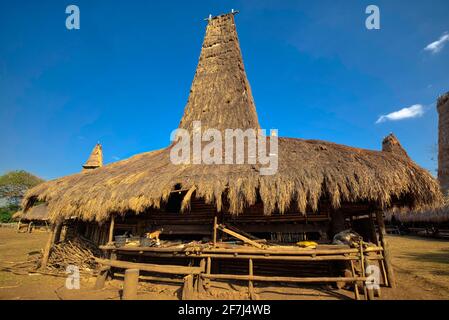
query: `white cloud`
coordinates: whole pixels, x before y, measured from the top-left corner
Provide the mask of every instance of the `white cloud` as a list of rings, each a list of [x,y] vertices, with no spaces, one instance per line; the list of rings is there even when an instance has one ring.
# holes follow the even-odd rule
[[[404,108],[398,111],[393,112],[386,115],[381,115],[376,122],[376,124],[381,123],[388,121],[397,121],[410,118],[414,118],[419,117],[423,115],[425,111],[423,105],[419,104]]]
[[[114,154],[111,158],[115,161],[121,160],[120,159],[120,157],[119,157],[115,155]]]
[[[445,43],[449,41],[449,33],[447,32],[445,32],[438,40],[431,43],[424,48],[424,50],[429,51],[433,54],[435,54],[439,52],[444,48],[445,44]]]

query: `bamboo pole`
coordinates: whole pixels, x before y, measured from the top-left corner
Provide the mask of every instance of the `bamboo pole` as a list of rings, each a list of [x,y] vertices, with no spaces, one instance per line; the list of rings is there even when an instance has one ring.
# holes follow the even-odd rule
[[[391,288],[395,288],[396,286],[396,282],[393,268],[392,263],[392,259],[390,255],[390,252],[388,243],[386,239],[386,232],[385,225],[383,217],[383,213],[380,211],[376,211],[376,216],[379,229],[379,236],[381,244],[383,248],[383,253],[386,272],[387,273],[388,283]]]

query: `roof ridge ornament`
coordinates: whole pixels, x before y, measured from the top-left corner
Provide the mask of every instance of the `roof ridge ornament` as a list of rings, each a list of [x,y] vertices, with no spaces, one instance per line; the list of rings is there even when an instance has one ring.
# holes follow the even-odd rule
[[[204,19],[204,21],[208,21],[210,22],[211,20],[221,16],[229,15],[230,14],[235,15],[239,13],[239,10],[231,9],[231,12],[230,13],[222,14],[216,16],[212,16],[212,14],[208,14],[210,15],[208,17]]]

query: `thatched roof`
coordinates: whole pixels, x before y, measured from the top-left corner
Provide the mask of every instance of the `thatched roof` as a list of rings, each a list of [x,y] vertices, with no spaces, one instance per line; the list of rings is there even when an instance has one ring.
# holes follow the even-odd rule
[[[385,141],[385,151],[374,151],[355,148],[322,141],[285,138],[279,138],[279,170],[275,175],[269,176],[260,175],[261,166],[257,164],[227,165],[175,165],[170,160],[171,147],[146,153],[90,171],[65,177],[42,184],[28,192],[23,202],[24,207],[28,208],[37,200],[48,202],[50,219],[54,220],[76,216],[81,219],[104,221],[112,214],[124,214],[130,210],[139,213],[151,207],[158,208],[168,199],[171,192],[178,187],[189,191],[183,201],[183,210],[188,208],[191,197],[195,196],[215,205],[218,211],[225,210],[232,214],[241,214],[245,208],[255,203],[259,196],[267,215],[276,212],[283,213],[289,209],[304,213],[317,210],[320,201],[326,198],[335,209],[343,203],[369,202],[381,208],[389,207],[393,202],[411,206],[433,203],[441,198],[438,184],[432,176],[413,162],[398,149],[398,140]],[[243,129],[259,127],[252,95],[244,69],[234,23],[234,16],[230,14],[217,17],[209,21],[198,67],[180,128],[191,129],[193,121],[201,119],[203,128],[238,128]]]
[[[37,221],[47,221],[48,219],[48,208],[46,204],[40,204],[30,208],[30,209],[25,212],[21,211],[16,212],[13,216],[12,218],[16,220]]]
[[[83,170],[89,170],[96,169],[103,166],[103,157],[102,148],[101,144],[97,143],[93,149],[90,155],[90,156],[86,162],[83,166]]]

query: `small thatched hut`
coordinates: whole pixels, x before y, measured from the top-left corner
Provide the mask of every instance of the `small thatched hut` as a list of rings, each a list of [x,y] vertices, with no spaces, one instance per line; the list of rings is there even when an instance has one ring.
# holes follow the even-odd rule
[[[28,232],[32,232],[33,228],[39,227],[37,228],[43,227],[48,228],[48,208],[46,204],[39,204],[34,206],[25,212],[21,211],[16,212],[12,217],[12,219],[18,221],[17,231],[20,233],[25,226]]]
[[[366,217],[369,225],[375,220],[372,214],[378,213],[378,223],[384,223],[378,212],[393,206],[416,206],[434,203],[442,198],[437,181],[410,159],[395,137],[390,136],[384,142],[382,151],[366,150],[323,141],[291,138],[279,138],[278,155],[279,168],[275,175],[260,175],[261,164],[174,164],[170,159],[171,145],[163,149],[145,153],[93,170],[61,178],[41,184],[28,192],[23,202],[26,211],[37,201],[44,201],[48,206],[50,221],[57,223],[72,216],[80,221],[79,232],[92,234],[99,244],[107,243],[113,234],[108,232],[108,222],[115,226],[113,233],[118,234],[128,231],[138,235],[158,226],[164,226],[162,237],[196,239],[210,236],[214,220],[235,226],[247,233],[282,242],[306,239],[326,240],[347,227],[353,221],[362,226],[359,218]],[[227,129],[260,129],[259,123],[251,90],[244,66],[235,25],[234,14],[226,14],[209,19],[199,61],[183,116],[179,128],[194,131],[194,121],[201,121],[202,129],[214,128],[221,132]],[[378,242],[371,229],[364,233],[367,240]]]

